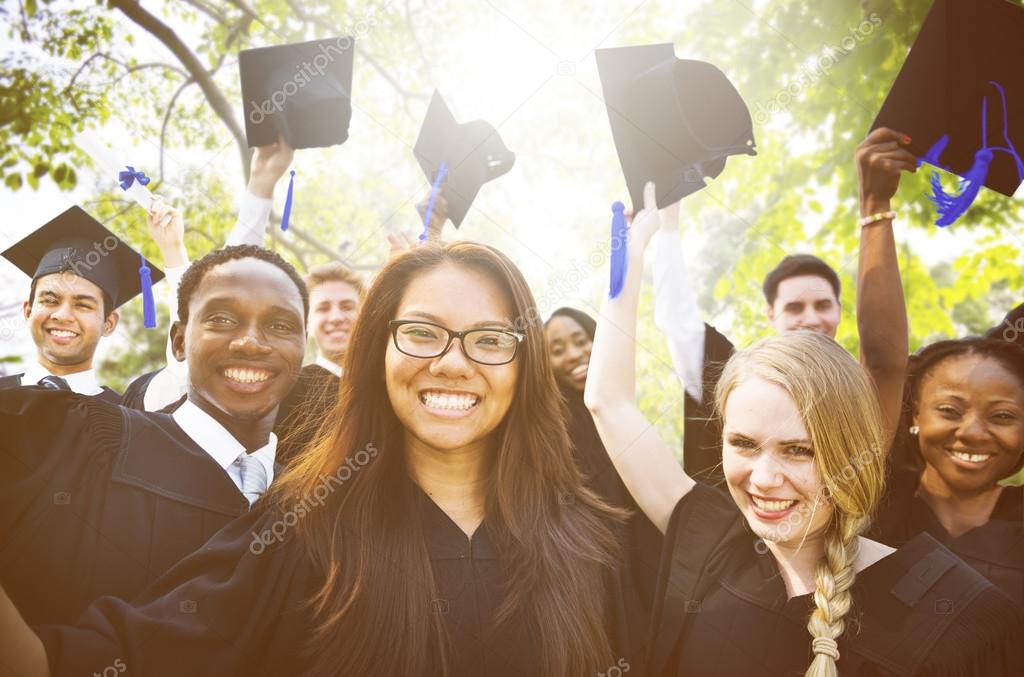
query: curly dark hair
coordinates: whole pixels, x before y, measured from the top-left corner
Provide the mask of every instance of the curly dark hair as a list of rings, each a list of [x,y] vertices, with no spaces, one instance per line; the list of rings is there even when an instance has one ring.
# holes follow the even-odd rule
[[[186,323],[188,319],[190,300],[207,272],[214,267],[229,261],[246,258],[254,258],[265,261],[279,268],[287,274],[299,290],[304,309],[303,320],[304,325],[309,312],[309,298],[307,288],[302,278],[293,266],[276,253],[267,249],[254,245],[245,244],[222,247],[209,253],[191,264],[183,275],[178,288],[177,311],[179,322]]]

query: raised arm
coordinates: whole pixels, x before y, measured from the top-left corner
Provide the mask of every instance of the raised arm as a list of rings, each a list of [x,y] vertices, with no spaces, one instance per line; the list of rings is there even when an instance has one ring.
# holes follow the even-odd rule
[[[661,228],[652,236],[653,258],[653,281],[655,297],[655,324],[666,337],[674,369],[688,394],[698,403],[702,401],[702,377],[704,357],[705,328],[690,281],[682,253],[678,229],[679,202],[661,211]]]
[[[899,420],[909,350],[907,313],[899,269],[891,216],[886,216],[861,227],[857,280],[856,315],[860,340],[861,362],[870,374],[876,386],[889,441],[894,437]],[[872,132],[858,148],[856,154],[860,192],[860,212],[863,218],[891,213],[891,200],[898,188],[901,171],[916,172],[917,158],[904,147],[909,138],[888,128],[881,128]]]
[[[644,250],[659,222],[653,183],[647,185],[644,197],[645,209],[635,216],[629,232],[628,255],[624,288],[618,297],[604,302],[598,321],[584,397],[609,456],[634,499],[654,525],[664,534],[673,510],[680,499],[694,486],[694,482],[683,470],[651,422],[646,419],[636,405],[635,366],[637,310],[642,279]]]
[[[250,164],[250,178],[246,192],[243,194],[236,223],[227,237],[226,245],[251,244],[263,247],[267,221],[271,211],[275,186],[291,165],[295,151],[281,138],[276,143],[255,148]]]

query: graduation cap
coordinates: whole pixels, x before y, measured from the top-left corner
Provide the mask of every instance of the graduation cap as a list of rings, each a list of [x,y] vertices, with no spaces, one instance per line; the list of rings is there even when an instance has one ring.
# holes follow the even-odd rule
[[[239,65],[247,141],[250,148],[276,143],[280,135],[294,149],[332,146],[344,143],[348,137],[348,128],[351,118],[351,92],[354,46],[353,37],[342,37],[244,50],[239,52]]]
[[[643,207],[643,186],[651,180],[656,183],[658,208],[663,208],[704,187],[704,178],[716,178],[723,170],[728,156],[738,154],[757,155],[749,110],[732,83],[717,67],[705,62],[676,58],[672,43],[661,44],[599,49],[595,55],[614,140],[635,212]]]
[[[414,155],[427,178],[433,185],[432,200],[442,184],[448,207],[448,216],[456,227],[460,226],[470,206],[483,184],[507,173],[515,163],[515,154],[508,150],[494,127],[481,119],[459,124],[439,93],[435,90],[414,148]],[[430,223],[429,207],[425,222]]]
[[[144,294],[144,311],[147,327],[156,326],[151,286],[165,275],[140,254],[78,206],[73,206],[3,252],[2,255],[34,280],[54,273],[71,273],[93,282],[111,299],[115,309],[142,293]]]
[[[889,127],[912,137],[908,147],[920,160],[962,176],[958,196],[945,193],[936,174],[932,176],[932,198],[940,212],[939,225],[949,225],[965,211],[983,185],[1011,197],[1024,179],[1024,165],[1015,148],[1015,141],[1024,148],[1024,28],[1024,9],[1003,0],[935,0],[872,128]]]

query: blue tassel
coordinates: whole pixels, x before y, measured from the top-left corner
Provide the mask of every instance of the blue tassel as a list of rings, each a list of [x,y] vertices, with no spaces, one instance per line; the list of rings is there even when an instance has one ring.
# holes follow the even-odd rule
[[[612,204],[613,216],[611,226],[610,282],[609,298],[614,299],[622,292],[627,266],[627,242],[628,234],[626,218],[624,214],[624,206],[622,202],[617,201]]]
[[[293,197],[293,188],[295,171],[291,169],[287,193],[281,220],[281,231],[287,231],[289,223],[290,215],[292,209]]]
[[[433,183],[430,196],[424,218],[424,229],[419,238],[420,243],[427,239],[433,210],[435,205],[436,198],[439,192],[442,183],[447,173],[448,169],[446,162],[441,162]]]
[[[984,183],[994,155],[992,150],[984,148],[976,153],[972,167],[959,183],[959,194],[949,194],[944,191],[938,173],[933,173],[931,177],[932,193],[929,197],[936,207],[939,214],[936,225],[944,227],[950,225],[966,212],[975,199]]]
[[[144,326],[151,329],[156,327],[155,305],[152,287],[153,286],[150,269],[147,264],[145,258],[140,255],[141,263],[141,267],[139,268],[140,284],[142,292],[144,321]]]

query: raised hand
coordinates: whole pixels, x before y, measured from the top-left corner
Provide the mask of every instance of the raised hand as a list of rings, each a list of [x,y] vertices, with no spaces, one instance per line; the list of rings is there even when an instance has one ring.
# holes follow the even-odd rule
[[[440,242],[444,225],[447,220],[447,203],[443,194],[443,190],[439,190],[434,203],[430,221],[426,228],[427,236],[425,240],[435,242]],[[428,191],[424,198],[415,206],[420,217],[420,224],[425,219],[432,191]]]
[[[883,212],[890,210],[890,203],[898,188],[901,172],[917,172],[917,158],[905,147],[910,141],[910,137],[888,128],[880,128],[873,131],[858,147],[855,154],[860,190],[861,215],[866,215]]]
[[[178,209],[164,203],[159,196],[154,195],[150,210],[147,216],[148,227],[150,235],[160,250],[163,257],[164,267],[173,267],[186,265],[188,261],[188,255],[184,245],[184,227],[182,215]]]
[[[633,217],[628,230],[629,246],[629,258],[637,259],[642,261],[644,252],[655,232],[662,227],[663,213],[673,208],[671,206],[665,210],[658,210],[656,202],[656,188],[654,182],[649,182],[645,185],[643,194],[644,202],[644,208]]]
[[[250,176],[248,191],[254,196],[264,198],[272,198],[275,185],[285,173],[292,162],[294,157],[294,151],[281,136],[278,141],[270,145],[258,147],[254,150],[250,164]]]

